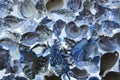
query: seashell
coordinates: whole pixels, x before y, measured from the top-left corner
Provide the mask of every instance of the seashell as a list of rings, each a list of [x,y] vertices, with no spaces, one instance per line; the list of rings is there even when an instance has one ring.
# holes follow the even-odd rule
[[[47,40],[51,38],[52,37],[52,33],[53,33],[47,26],[43,25],[39,25],[36,29],[37,30],[35,30],[38,35],[39,33],[38,40],[40,42],[42,42]]]
[[[81,31],[79,27],[78,28],[74,22],[70,22],[66,25],[65,30],[65,31],[68,37],[73,38],[75,38],[80,37]]]
[[[63,29],[66,25],[66,23],[64,21],[60,20],[58,20],[58,22],[57,20],[53,26],[53,30],[57,37],[60,36],[61,33]]]
[[[74,21],[76,17],[75,16],[74,12],[72,10],[64,9],[60,9],[58,10],[54,10],[49,13],[50,19],[53,19],[51,20],[56,21],[60,19],[67,23],[71,21]],[[55,16],[56,16],[56,17],[55,18]]]
[[[99,78],[94,76],[91,77],[90,76],[88,80],[99,80]]]
[[[82,0],[69,0],[69,2],[67,4],[67,8],[73,10],[75,12],[76,12],[80,9],[82,4]]]
[[[101,76],[105,76],[104,75],[106,71],[107,70],[111,69],[114,65],[118,59],[119,57],[119,53],[115,51],[116,52],[112,53],[111,52],[103,54],[101,58],[100,65],[100,71],[99,75]]]
[[[18,17],[12,15],[8,15],[4,17],[5,22],[6,22],[11,26],[13,27],[11,28],[15,28],[13,29],[20,27],[20,25],[22,25],[24,21],[23,19],[19,19]]]
[[[119,32],[115,34],[114,33],[113,38],[117,40],[118,45],[120,45],[120,40],[119,42],[120,38],[120,33]]]
[[[104,33],[107,34],[111,34],[113,30],[120,28],[120,25],[114,21],[105,20],[107,21],[102,21],[101,25]]]
[[[81,35],[79,35],[83,38],[85,38],[86,34],[87,36],[88,29],[88,25],[81,25],[80,28]]]
[[[82,25],[78,22],[81,22],[82,24],[86,24],[84,23],[92,25],[90,24],[92,24],[94,19],[94,15],[88,10],[83,9],[83,11],[78,13],[80,14],[77,16],[76,17],[75,21],[78,25]]]
[[[21,1],[21,3],[19,5],[19,14],[24,18],[26,18],[33,19],[33,18],[38,16],[38,14],[34,4],[31,0],[23,0],[25,1]]]
[[[49,76],[44,76],[45,78],[45,80],[62,80],[60,77],[53,75]]]
[[[120,80],[120,73],[112,71],[109,72],[105,75],[106,76],[101,79],[103,80]]]
[[[33,32],[28,32],[24,34],[23,33],[21,40],[20,40],[23,44],[28,45],[32,45],[38,41],[38,37],[39,35],[37,33]]]
[[[52,11],[53,10],[57,10],[63,8],[64,4],[64,0],[56,0],[58,1],[54,0],[48,0],[48,2],[46,4],[46,8],[48,12]]]
[[[71,70],[69,73],[69,75],[77,79],[87,79],[89,76],[89,74],[85,69],[81,70],[76,67],[75,67],[72,69]]]
[[[117,46],[116,47],[117,43],[117,40],[114,38],[113,37],[101,36],[99,41],[98,44],[99,48],[105,51],[115,51],[115,50]]]

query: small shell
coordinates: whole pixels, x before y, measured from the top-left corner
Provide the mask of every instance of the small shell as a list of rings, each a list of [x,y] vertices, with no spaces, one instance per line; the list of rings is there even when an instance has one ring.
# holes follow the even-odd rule
[[[33,19],[33,18],[38,16],[38,14],[34,4],[31,0],[25,0],[19,4],[19,12],[23,18],[28,18]]]
[[[87,79],[89,75],[89,73],[85,70],[81,70],[76,67],[75,67],[72,69],[71,70],[69,73],[69,75],[76,78],[77,79]]]
[[[80,37],[81,31],[79,27],[78,28],[74,22],[70,22],[66,25],[65,30],[65,31],[68,37],[73,38],[75,38]]]
[[[101,36],[99,41],[98,44],[99,48],[105,51],[115,51],[115,50],[117,46],[117,40],[114,38],[105,36]]]
[[[60,20],[58,20],[58,22],[57,20],[53,26],[53,30],[57,37],[60,35],[63,29],[66,25],[66,23],[64,21]]]
[[[46,4],[46,8],[48,12],[52,11],[53,10],[57,10],[63,8],[64,4],[64,0],[48,0],[48,2]]]
[[[53,33],[47,26],[43,25],[39,25],[36,29],[37,30],[35,30],[38,35],[39,33],[38,39],[39,37],[38,41],[41,42],[45,41],[51,38],[52,37],[52,33]]]
[[[115,53],[108,52],[110,53],[106,53],[102,55],[100,63],[100,71],[99,75],[102,76],[104,76],[105,72],[113,67],[116,62],[117,61],[119,57],[119,53],[117,52],[113,52]]]
[[[67,4],[67,8],[73,10],[75,12],[76,12],[80,9],[82,4],[82,0],[69,0],[69,2]]]
[[[62,80],[60,77],[53,75],[49,76],[44,76],[45,80]]]
[[[23,23],[23,19],[19,19],[18,17],[11,15],[9,15],[5,17],[4,20],[11,26],[13,27],[11,28],[16,28],[21,27],[19,26]]]
[[[23,33],[21,40],[20,40],[23,44],[28,45],[32,45],[38,41],[38,34],[34,32],[28,32],[24,34]]]

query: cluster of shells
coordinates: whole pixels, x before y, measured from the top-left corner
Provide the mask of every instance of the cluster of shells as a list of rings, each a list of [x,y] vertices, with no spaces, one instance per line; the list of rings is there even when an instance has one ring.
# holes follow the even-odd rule
[[[120,0],[0,0],[0,80],[120,80],[120,22]]]

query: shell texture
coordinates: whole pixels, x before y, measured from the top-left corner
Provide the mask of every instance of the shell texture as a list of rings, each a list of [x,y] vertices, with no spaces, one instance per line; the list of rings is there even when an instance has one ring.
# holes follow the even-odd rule
[[[120,51],[120,0],[0,0],[0,80],[120,80]]]

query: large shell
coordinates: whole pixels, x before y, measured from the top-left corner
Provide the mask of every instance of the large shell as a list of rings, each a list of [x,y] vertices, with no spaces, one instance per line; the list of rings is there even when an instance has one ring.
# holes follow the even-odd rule
[[[23,18],[28,18],[33,19],[33,18],[38,16],[38,14],[34,4],[31,0],[23,0],[25,1],[21,1],[21,3],[19,5],[19,12]]]
[[[104,76],[105,72],[113,67],[116,62],[117,61],[119,57],[119,53],[117,52],[112,52],[114,53],[108,52],[110,53],[106,53],[102,55],[100,65],[100,74],[99,72],[100,76]]]

